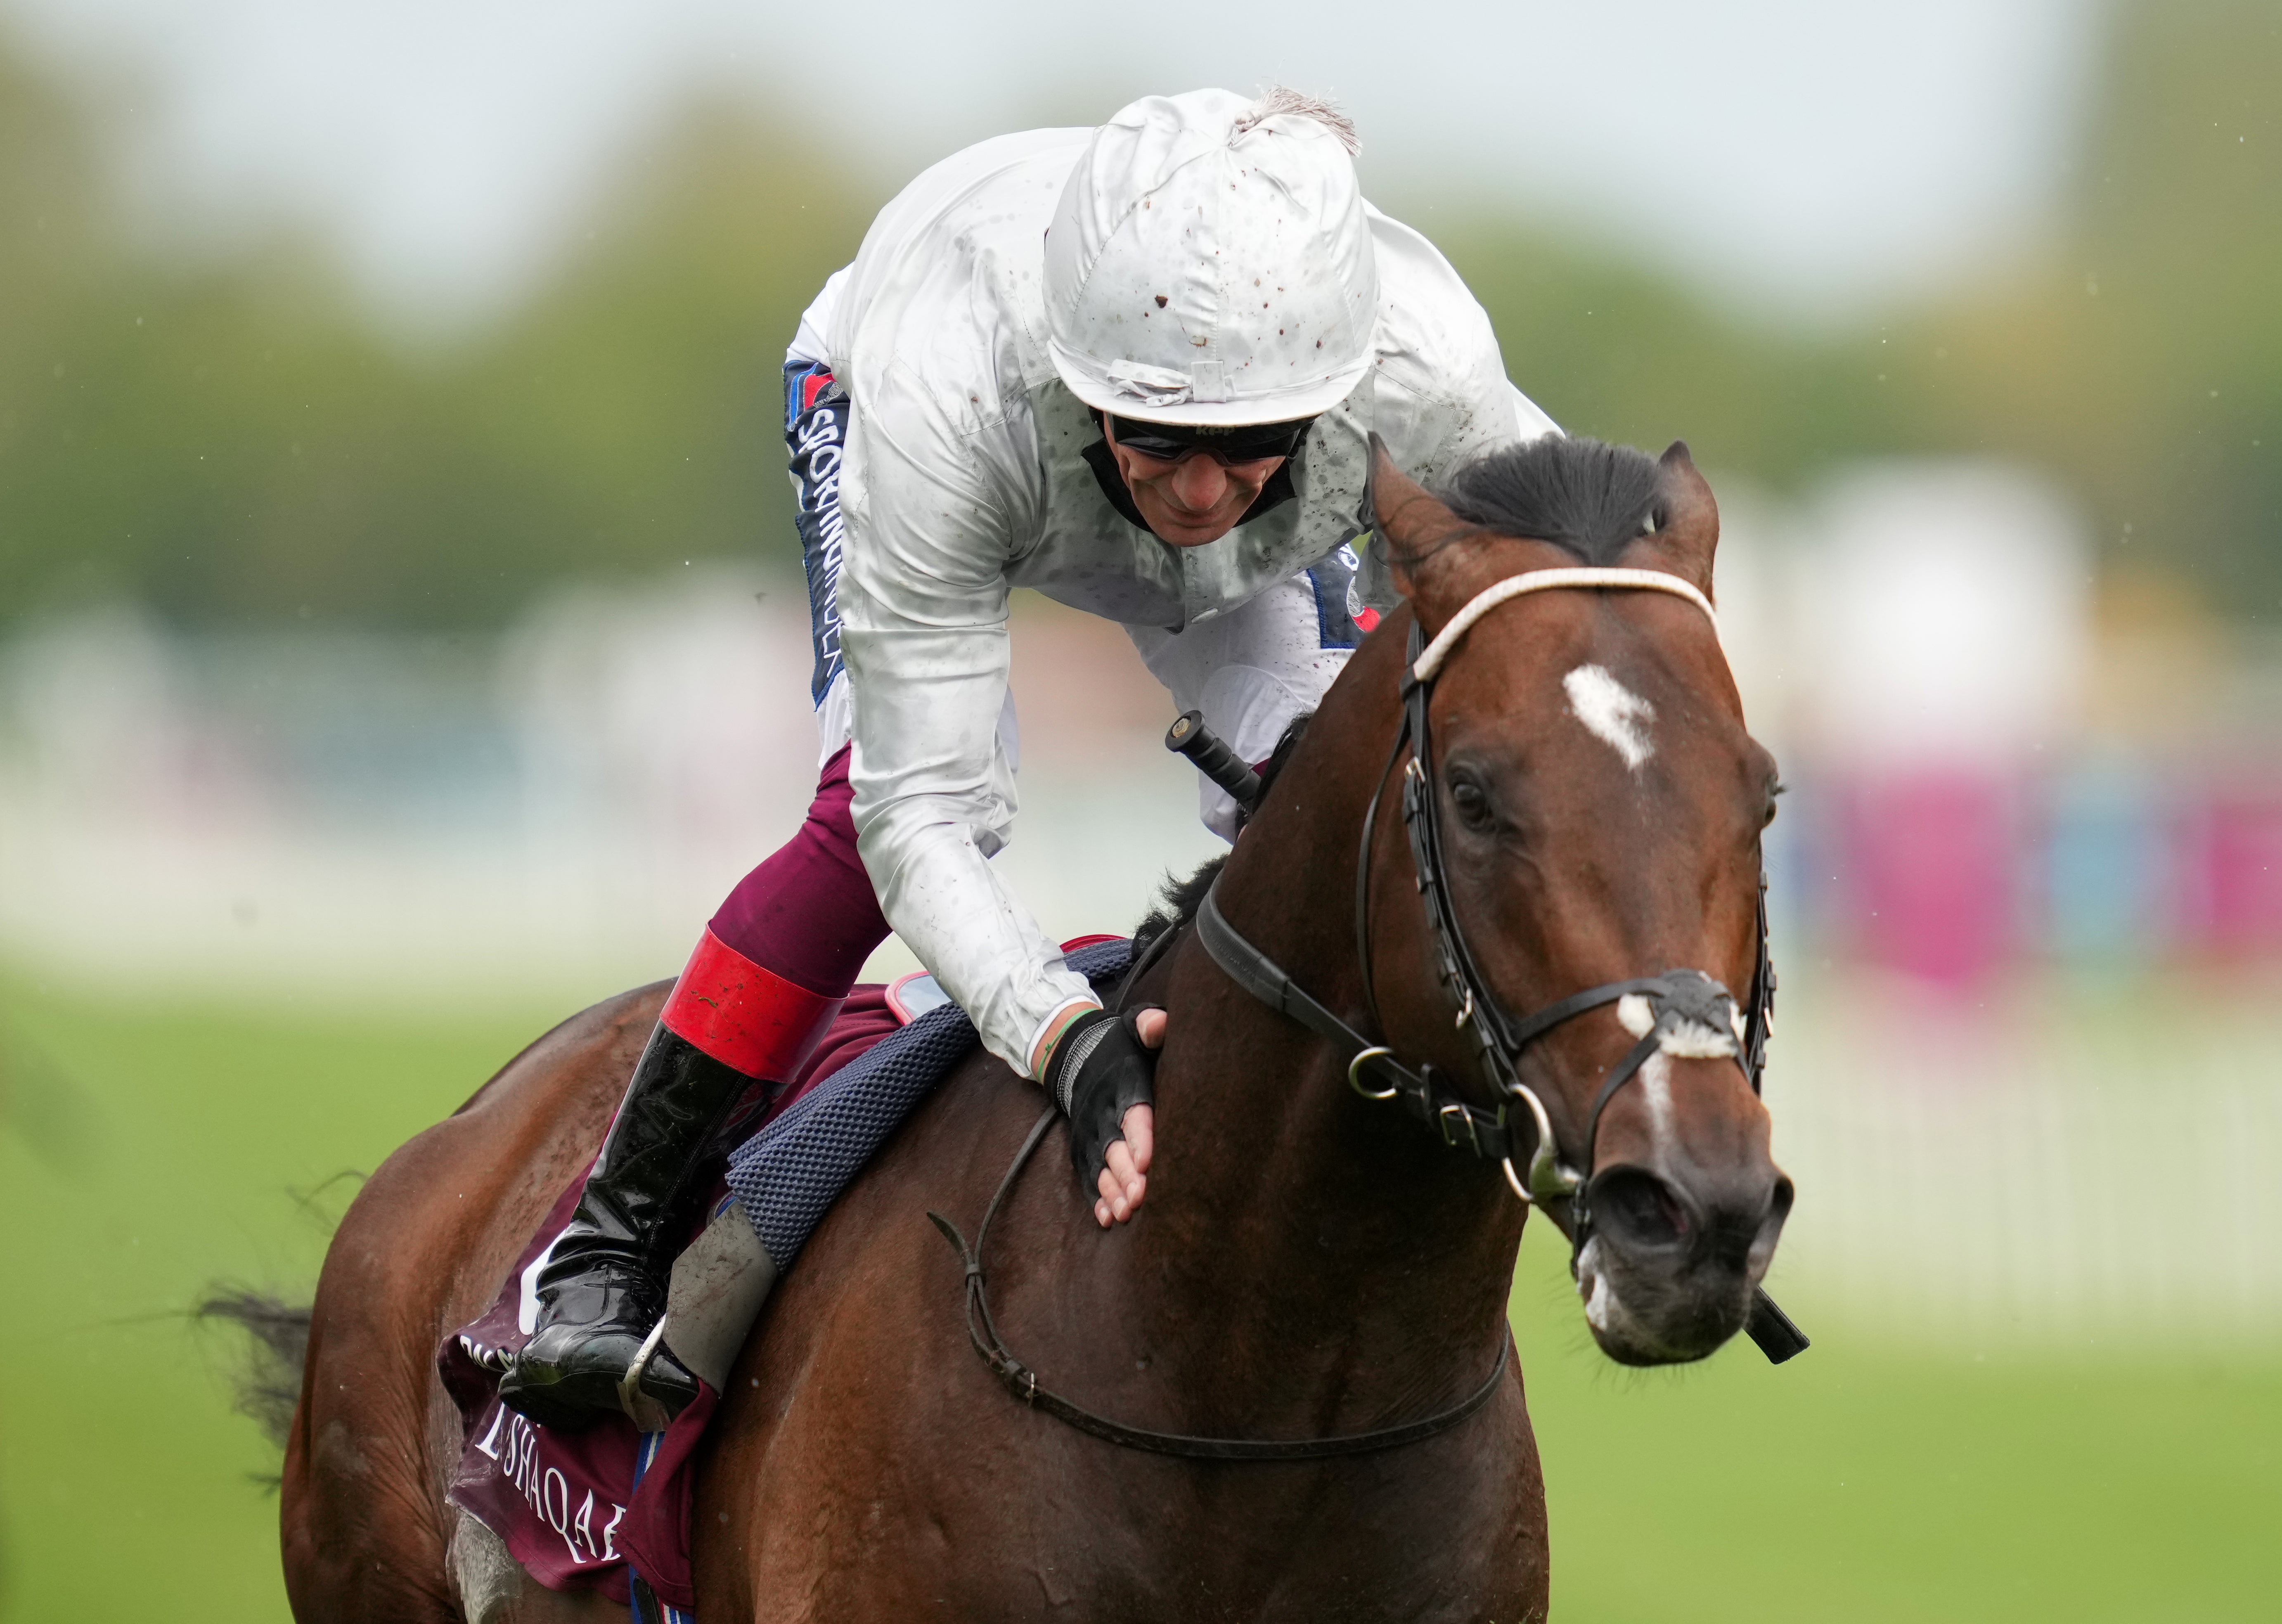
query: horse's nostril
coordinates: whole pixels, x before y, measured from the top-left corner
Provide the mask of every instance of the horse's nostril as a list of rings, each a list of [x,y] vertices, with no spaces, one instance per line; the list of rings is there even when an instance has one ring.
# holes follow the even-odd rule
[[[1595,1221],[1632,1247],[1672,1247],[1687,1241],[1690,1226],[1687,1210],[1663,1179],[1639,1169],[1621,1168],[1608,1170],[1595,1179],[1590,1200]]]

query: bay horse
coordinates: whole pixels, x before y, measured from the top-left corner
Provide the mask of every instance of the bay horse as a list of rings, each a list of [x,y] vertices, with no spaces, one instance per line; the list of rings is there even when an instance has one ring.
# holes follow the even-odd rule
[[[961,1266],[926,1222],[930,1208],[972,1226],[1041,1108],[1036,1088],[978,1051],[930,1094],[820,1224],[748,1341],[699,1462],[694,1558],[702,1623],[871,1618],[1541,1620],[1549,1597],[1544,1487],[1506,1314],[1527,1208],[1496,1163],[1460,1155],[1390,1107],[1358,1101],[1347,1053],[1251,995],[1185,924],[1137,989],[1170,1017],[1156,1083],[1158,1152],[1145,1208],[1129,1227],[1098,1229],[1052,1137],[995,1216],[989,1268],[995,1329],[1059,1391],[1137,1428],[1282,1441],[1357,1434],[1452,1410],[1498,1372],[1480,1409],[1419,1442],[1341,1458],[1210,1463],[1122,1449],[1015,1401],[967,1344]],[[1763,830],[1777,789],[1773,761],[1750,737],[1712,621],[1675,592],[1573,589],[1516,595],[1463,633],[1430,693],[1440,886],[1488,999],[1528,1011],[1622,978],[1694,966],[1732,989],[1752,985]],[[1378,460],[1373,501],[1404,602],[1352,657],[1220,872],[1211,907],[1310,996],[1411,1067],[1430,1066],[1483,1115],[1500,1105],[1447,979],[1402,819],[1376,814],[1378,769],[1403,729],[1406,654],[1510,577],[1588,564],[1661,571],[1710,601],[1719,524],[1712,493],[1680,444],[1658,460],[1587,441],[1500,454],[1448,505]],[[406,1144],[368,1181],[329,1250],[282,1476],[288,1594],[301,1620],[459,1624],[446,1487],[462,1441],[434,1366],[439,1339],[483,1311],[547,1208],[591,1156],[668,987],[663,983],[599,1005],[538,1041],[449,1118]],[[1531,1041],[1513,1078],[1543,1104],[1559,1160],[1588,1174],[1594,1237],[1579,1266],[1590,1331],[1606,1354],[1638,1364],[1703,1358],[1741,1327],[1791,1200],[1768,1154],[1769,1121],[1733,1050],[1663,1045],[1613,1097],[1595,1098],[1642,1038],[1637,1012],[1604,1000]],[[525,1588],[498,1621],[625,1617],[602,1598]],[[1374,899],[1356,936],[1357,852]],[[1556,1222],[1581,1212],[1539,1190]]]

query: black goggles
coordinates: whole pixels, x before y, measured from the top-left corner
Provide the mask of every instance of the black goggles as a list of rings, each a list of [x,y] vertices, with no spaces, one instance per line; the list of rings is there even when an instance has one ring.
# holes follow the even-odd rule
[[[1174,462],[1193,452],[1202,452],[1224,463],[1288,457],[1294,455],[1315,419],[1310,417],[1277,423],[1219,427],[1162,424],[1109,416],[1106,419],[1116,445],[1151,458]]]

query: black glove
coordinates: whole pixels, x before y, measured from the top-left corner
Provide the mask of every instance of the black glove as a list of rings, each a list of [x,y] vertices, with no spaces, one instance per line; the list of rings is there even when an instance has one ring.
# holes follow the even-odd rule
[[[1060,1037],[1047,1066],[1044,1085],[1071,1122],[1069,1140],[1072,1162],[1089,1201],[1098,1195],[1098,1178],[1110,1145],[1122,1138],[1122,1115],[1135,1104],[1153,1104],[1153,1082],[1157,1053],[1145,1046],[1137,1035],[1137,1009],[1121,1014],[1104,1010],[1090,1011],[1073,1021]]]

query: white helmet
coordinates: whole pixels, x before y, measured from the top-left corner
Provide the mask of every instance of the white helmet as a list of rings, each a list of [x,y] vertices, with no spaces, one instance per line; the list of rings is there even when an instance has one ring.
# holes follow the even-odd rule
[[[1378,292],[1370,234],[1343,119],[1289,92],[1271,92],[1256,104],[1226,90],[1211,89],[1137,100],[1099,128],[1066,185],[1044,242],[1044,294],[1052,358],[1067,385],[1087,405],[1122,416],[1169,424],[1218,426],[1278,422],[1319,415],[1347,397],[1370,367]]]

